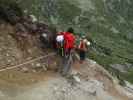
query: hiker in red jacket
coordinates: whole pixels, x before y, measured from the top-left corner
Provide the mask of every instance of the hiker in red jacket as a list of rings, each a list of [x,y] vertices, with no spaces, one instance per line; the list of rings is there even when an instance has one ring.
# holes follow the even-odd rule
[[[67,32],[64,32],[64,50],[65,54],[63,59],[63,63],[62,67],[64,68],[61,68],[61,72],[63,76],[68,74],[71,68],[71,64],[73,64],[71,62],[71,58],[70,60],[72,52],[74,48],[75,42],[75,36],[73,34],[74,30],[73,32],[73,28],[69,28]]]
[[[73,35],[73,31],[74,32],[72,28],[69,28],[67,32],[64,33],[64,46],[65,54],[66,56],[70,54],[71,51],[74,47],[75,43],[75,36]]]

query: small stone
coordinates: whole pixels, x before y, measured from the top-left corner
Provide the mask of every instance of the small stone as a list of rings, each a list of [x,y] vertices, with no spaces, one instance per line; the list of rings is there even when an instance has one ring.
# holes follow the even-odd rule
[[[31,79],[31,82],[37,82],[37,80]]]
[[[36,73],[37,71],[36,70],[32,70],[32,72]]]
[[[7,62],[9,63],[13,62],[12,61],[8,59]]]
[[[80,78],[77,76],[73,76],[73,78],[74,78],[76,82],[80,83]]]
[[[57,66],[57,62],[54,62],[54,66]]]
[[[36,64],[37,67],[41,67],[41,64],[39,63]]]
[[[97,62],[93,60],[88,59],[86,60],[90,63],[89,64],[93,65],[97,64]]]
[[[61,91],[64,93],[66,92],[66,88],[64,86]]]
[[[54,87],[54,91],[57,91],[59,89],[56,87]]]
[[[78,75],[80,73],[78,71],[74,70],[72,70],[71,75]]]
[[[7,52],[6,56],[9,57],[10,56]]]
[[[44,65],[42,66],[44,71],[47,71],[47,67]]]
[[[32,55],[32,50],[30,49],[28,49],[28,53],[31,53]]]
[[[37,20],[36,16],[34,15],[30,15],[31,19],[32,17],[32,22],[36,22]]]
[[[32,66],[34,66],[34,63],[31,63]]]
[[[22,70],[24,73],[27,73],[29,69],[25,67],[23,67]]]

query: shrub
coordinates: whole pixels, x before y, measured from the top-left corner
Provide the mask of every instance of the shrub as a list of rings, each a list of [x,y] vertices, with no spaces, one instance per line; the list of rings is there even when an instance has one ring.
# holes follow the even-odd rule
[[[16,1],[10,0],[12,1],[8,0],[0,0],[0,18],[5,21],[10,23],[11,24],[16,24],[16,22],[20,20],[19,19],[22,15],[23,17],[23,13],[22,10],[19,6]]]

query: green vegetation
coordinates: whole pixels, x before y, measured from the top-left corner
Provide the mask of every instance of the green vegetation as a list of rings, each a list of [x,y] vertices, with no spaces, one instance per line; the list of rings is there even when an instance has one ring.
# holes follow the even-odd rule
[[[14,24],[18,21],[18,17],[23,16],[23,12],[22,12],[21,8],[17,2],[14,1],[16,0],[10,0],[12,1],[6,0],[1,0],[0,3],[0,18],[6,21],[12,23],[10,24]]]

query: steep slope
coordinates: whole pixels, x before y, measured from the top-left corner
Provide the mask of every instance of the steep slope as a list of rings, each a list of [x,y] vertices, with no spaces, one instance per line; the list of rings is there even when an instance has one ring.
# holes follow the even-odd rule
[[[22,1],[24,0],[17,0],[17,1],[24,9],[26,11],[30,14],[35,14],[39,20],[42,20],[46,22],[46,23],[53,24],[60,30],[65,30],[70,26],[74,27],[77,34],[78,33],[85,33],[91,38],[92,44],[91,49],[89,55],[89,57],[95,60],[106,67],[107,69],[111,70],[115,68],[118,63],[119,67],[123,66],[126,68],[125,64],[130,68],[125,70],[130,70],[130,72],[122,74],[122,78],[126,79],[132,82],[133,82],[133,80],[130,78],[133,74],[132,67],[129,66],[129,65],[133,66],[132,64],[133,62],[133,50],[132,52],[133,46],[133,26],[132,28],[133,20],[133,14],[132,16],[133,8],[132,6],[133,2],[132,0],[36,0],[29,0],[25,2]],[[112,66],[115,66],[115,67],[112,68]]]
[[[76,99],[83,100],[88,100],[88,98],[94,100],[107,100],[111,99],[116,100],[133,100],[132,91],[129,92],[124,88],[118,85],[118,80],[115,79],[99,65],[95,62],[91,60],[87,60],[83,65],[81,65],[77,62],[78,63],[74,63],[72,72],[70,76],[66,78],[62,77],[57,73],[53,72],[60,66],[57,65],[58,61],[62,61],[56,56],[48,57],[48,58],[33,62],[23,65],[22,66],[17,68],[4,70],[2,71],[1,69],[9,67],[12,67],[12,65],[17,65],[31,60],[39,56],[39,57],[43,55],[47,55],[52,51],[47,49],[44,53],[40,48],[40,42],[38,41],[38,37],[30,34],[27,34],[27,35],[24,40],[16,40],[14,36],[15,30],[14,32],[14,27],[4,22],[0,25],[0,81],[0,99],[3,100],[35,100],[33,99],[43,100],[44,98],[52,100],[54,99],[57,100],[61,99],[70,100]],[[80,7],[86,11],[88,9],[82,7],[81,5],[86,3],[84,2],[79,2],[80,5],[72,6],[76,3],[74,2],[70,2],[72,3],[65,2],[65,4],[71,5],[71,7],[75,7],[75,11],[76,9],[78,12]],[[73,19],[78,13],[73,13],[76,15],[69,17],[71,16],[63,17],[62,21],[68,17]],[[54,18],[54,17],[47,21],[53,22]],[[64,7],[64,2],[60,1],[59,1],[62,5]],[[64,9],[66,12],[70,10],[70,8],[68,9]],[[60,12],[60,14],[64,15],[64,12]],[[47,68],[51,71],[46,72]],[[63,23],[58,24],[63,26]],[[89,1],[88,4],[92,4]],[[70,20],[68,18],[68,20],[66,22]],[[64,23],[64,25],[68,25],[66,24]]]

